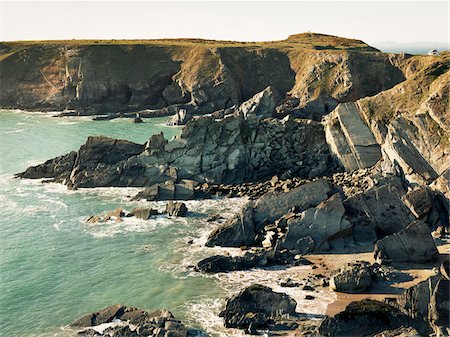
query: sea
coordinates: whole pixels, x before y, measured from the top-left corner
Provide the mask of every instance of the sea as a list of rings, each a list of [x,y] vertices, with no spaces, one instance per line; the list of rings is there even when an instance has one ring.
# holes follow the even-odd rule
[[[208,248],[204,245],[208,236],[221,223],[206,221],[210,216],[220,213],[224,219],[231,217],[246,202],[245,198],[215,198],[207,200],[187,201],[188,216],[184,218],[173,218],[161,215],[148,220],[126,218],[121,222],[110,221],[91,225],[86,220],[90,215],[103,214],[118,207],[128,210],[141,206],[152,207],[164,211],[165,202],[130,201],[130,197],[138,192],[139,188],[102,188],[69,190],[64,185],[34,180],[14,178],[14,174],[54,157],[76,150],[92,135],[100,135],[143,143],[153,134],[163,132],[168,140],[180,133],[181,127],[166,126],[166,118],[147,119],[141,124],[133,124],[129,118],[95,122],[88,117],[54,117],[55,113],[29,112],[17,110],[0,110],[0,336],[10,337],[25,336],[76,336],[77,331],[70,328],[69,324],[83,315],[117,303],[149,310],[167,309],[187,325],[199,329],[212,336],[243,336],[242,331],[224,328],[219,313],[224,308],[227,299],[253,283],[263,284],[290,295],[297,301],[299,313],[323,314],[334,297],[326,290],[314,291],[315,301],[304,300],[307,293],[298,288],[281,288],[280,282],[289,278],[300,278],[307,274],[309,266],[261,269],[206,275],[194,271],[192,267],[203,258],[217,254],[237,255],[244,253],[238,249]]]

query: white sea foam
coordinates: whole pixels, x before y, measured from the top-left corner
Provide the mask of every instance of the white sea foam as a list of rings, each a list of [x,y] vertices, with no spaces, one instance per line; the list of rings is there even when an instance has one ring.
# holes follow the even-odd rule
[[[19,133],[24,131],[27,129],[16,129],[18,130],[13,130],[4,132],[4,134]]]

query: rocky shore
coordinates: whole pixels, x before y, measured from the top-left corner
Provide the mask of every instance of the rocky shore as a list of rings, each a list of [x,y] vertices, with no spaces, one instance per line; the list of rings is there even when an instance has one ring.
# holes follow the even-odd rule
[[[274,336],[449,336],[449,252],[441,249],[449,240],[450,125],[448,99],[450,78],[448,53],[438,56],[387,55],[363,47],[358,51],[297,51],[311,58],[314,65],[310,72],[296,64],[295,52],[261,50],[266,58],[262,65],[275,80],[269,81],[263,74],[250,91],[245,74],[238,82],[236,67],[241,63],[229,61],[234,51],[243,59],[254,51],[221,49],[201,50],[219,63],[214,87],[198,72],[187,77],[185,66],[171,65],[172,82],[162,81],[151,86],[162,92],[162,98],[155,93],[155,106],[174,111],[173,124],[185,124],[179,136],[169,141],[161,134],[152,135],[145,144],[93,136],[78,150],[29,168],[16,177],[60,182],[72,189],[99,187],[143,187],[133,200],[169,201],[165,212],[170,216],[188,216],[185,205],[177,200],[246,196],[249,200],[234,216],[220,223],[220,213],[209,220],[218,226],[208,237],[206,246],[241,248],[243,255],[213,255],[200,261],[193,269],[208,274],[277,267],[310,266],[311,270],[321,267],[313,259],[314,255],[354,254],[355,259],[303,281],[279,280],[283,287],[329,288],[339,294],[357,294],[364,297],[350,303],[337,314],[312,318],[288,295],[256,283],[229,298],[221,314],[225,327],[241,329],[250,334],[268,333]],[[72,326],[86,328],[81,334],[112,336],[187,336],[192,333],[168,312],[148,313],[139,309],[115,305],[79,320]],[[71,86],[79,93],[77,107],[90,103],[83,92],[89,88],[89,81],[78,84],[74,69],[88,61],[73,52],[68,70]],[[131,216],[147,219],[156,214],[149,207],[91,218],[91,222]],[[411,286],[413,268],[429,271],[429,275]],[[324,70],[325,64],[346,69],[332,76]],[[100,331],[94,327],[106,323],[114,325]],[[387,295],[377,300],[369,298],[375,293]],[[358,262],[361,252],[370,257]],[[33,52],[40,53],[39,47],[32,47]],[[195,77],[195,85],[186,81]],[[278,59],[277,66],[268,60]],[[134,96],[137,89],[129,87]]]

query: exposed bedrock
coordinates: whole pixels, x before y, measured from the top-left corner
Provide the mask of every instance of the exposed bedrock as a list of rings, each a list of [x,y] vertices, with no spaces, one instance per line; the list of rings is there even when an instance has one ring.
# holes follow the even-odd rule
[[[112,113],[153,109],[174,115],[180,108],[194,114],[204,114],[238,105],[270,86],[279,94],[277,101],[281,115],[292,111],[303,117],[311,117],[317,119],[329,112],[340,102],[352,101],[390,88],[404,79],[402,72],[390,62],[389,57],[360,41],[309,33],[292,36],[286,40],[252,45],[236,42],[189,40],[141,41],[118,43],[101,41],[45,43],[13,43],[3,42],[0,51],[1,82],[0,95],[0,107],[58,111],[69,109],[85,114]]]
[[[74,322],[69,327],[81,330],[77,334],[81,336],[113,336],[117,337],[136,336],[136,337],[143,336],[162,336],[167,337],[171,336],[184,337],[196,335],[196,330],[187,328],[167,310],[158,310],[153,312],[149,312],[133,307],[116,304],[102,309],[96,312],[85,315]]]
[[[152,136],[146,146],[104,137],[90,137],[77,153],[75,161],[72,154],[54,159],[44,164],[33,167],[17,176],[24,178],[53,178],[59,181],[65,181],[68,186],[75,188],[105,186],[148,186],[169,181],[179,182],[185,179],[214,182],[237,183],[264,179],[287,172],[292,175],[311,178],[334,172],[337,168],[330,156],[323,132],[323,128],[320,123],[287,117],[283,120],[271,119],[262,119],[252,114],[246,118],[235,116],[217,120],[212,117],[199,117],[189,122],[182,130],[181,134],[167,144],[160,134]]]

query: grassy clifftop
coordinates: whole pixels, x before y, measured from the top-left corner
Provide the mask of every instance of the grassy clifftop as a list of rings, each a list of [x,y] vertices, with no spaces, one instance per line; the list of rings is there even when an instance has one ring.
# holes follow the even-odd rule
[[[371,51],[379,51],[360,40],[350,39],[329,35],[313,33],[294,34],[284,40],[260,42],[246,42],[219,40],[195,39],[184,38],[178,39],[143,39],[121,40],[55,40],[33,41],[23,41],[3,42],[4,45],[13,48],[30,45],[66,45],[70,46],[91,45],[141,45],[164,46],[215,47],[215,48],[224,47],[244,47],[267,48],[290,48],[313,49],[348,50]]]
[[[340,103],[375,94],[391,87],[404,80],[404,74],[388,60],[387,56],[361,41],[320,34],[306,33],[291,36],[281,41],[247,43],[241,42],[191,39],[83,41],[25,41],[0,43],[0,107],[36,110],[75,110],[90,114],[147,109],[159,109],[176,105],[186,105],[200,113],[207,113],[241,103],[271,85],[279,99],[279,103],[318,119]]]

